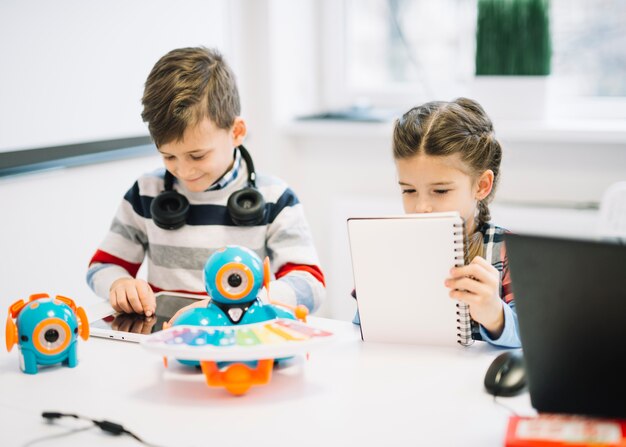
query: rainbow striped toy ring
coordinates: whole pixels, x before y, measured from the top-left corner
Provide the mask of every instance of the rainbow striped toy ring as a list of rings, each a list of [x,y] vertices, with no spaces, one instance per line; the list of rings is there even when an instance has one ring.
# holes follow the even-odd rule
[[[334,339],[334,333],[313,327],[305,323],[294,320],[280,318],[251,324],[232,326],[213,326],[209,327],[181,325],[172,327],[156,333],[142,341],[142,346],[148,350],[165,357],[171,357],[183,360],[206,360],[218,362],[249,361],[282,358],[306,353],[320,345]]]

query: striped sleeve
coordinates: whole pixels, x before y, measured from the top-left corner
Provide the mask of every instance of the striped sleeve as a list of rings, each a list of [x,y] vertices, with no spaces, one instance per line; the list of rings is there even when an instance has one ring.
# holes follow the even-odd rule
[[[485,238],[487,259],[491,258],[491,263],[500,273],[500,296],[503,301],[504,325],[503,331],[498,338],[492,338],[482,325],[480,327],[480,334],[482,339],[494,345],[513,348],[521,346],[521,341],[519,335],[519,329],[514,298],[511,285],[511,278],[508,263],[508,259],[503,235],[506,231],[499,227],[489,225],[485,233]]]
[[[507,257],[504,243],[502,243],[501,250],[501,258],[503,261],[503,266],[501,278],[501,297],[507,304],[514,301],[514,297],[511,284],[511,280]]]
[[[115,280],[125,277],[135,277],[144,259],[147,246],[147,239],[144,220],[141,215],[145,206],[144,199],[140,196],[138,183],[135,183],[125,195],[118,209],[108,232],[103,241],[90,261],[87,273],[87,282],[90,288],[99,296],[103,298],[108,298],[110,286]]]
[[[292,305],[303,304],[312,312],[316,311],[324,300],[326,292],[324,276],[320,267],[310,230],[306,221],[301,203],[291,189],[286,188],[279,198],[271,206],[269,210],[269,225],[266,240],[266,247],[273,267],[276,280],[272,282],[270,288],[273,300],[279,301]]]

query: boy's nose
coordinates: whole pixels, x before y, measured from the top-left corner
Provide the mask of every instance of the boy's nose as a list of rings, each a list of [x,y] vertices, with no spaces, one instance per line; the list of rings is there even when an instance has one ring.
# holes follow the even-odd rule
[[[179,165],[177,168],[177,173],[179,178],[185,179],[189,179],[193,178],[194,174],[194,168],[190,166],[183,165]]]

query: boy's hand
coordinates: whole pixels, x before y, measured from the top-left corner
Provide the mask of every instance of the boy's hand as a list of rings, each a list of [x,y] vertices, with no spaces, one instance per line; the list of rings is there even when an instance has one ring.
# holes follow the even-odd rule
[[[186,306],[178,310],[171,318],[167,323],[169,325],[173,324],[174,321],[183,313],[193,308],[200,307],[206,307],[208,304],[210,300],[206,299],[207,300],[199,300],[196,302],[192,304]]]
[[[156,301],[154,293],[147,282],[141,279],[129,278],[121,278],[113,282],[110,289],[109,298],[111,306],[118,312],[144,314],[148,317],[154,315],[156,307]]]
[[[497,338],[501,335],[504,325],[504,319],[503,304],[499,294],[500,284],[500,276],[498,270],[480,256],[476,256],[469,265],[454,268],[450,270],[451,277],[445,281],[446,287],[450,288],[450,297],[469,304],[471,317],[477,322],[483,325],[493,338]]]

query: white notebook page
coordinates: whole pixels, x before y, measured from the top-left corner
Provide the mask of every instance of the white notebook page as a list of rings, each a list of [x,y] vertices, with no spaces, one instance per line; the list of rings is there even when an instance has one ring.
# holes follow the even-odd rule
[[[352,218],[348,220],[349,235],[355,285],[362,332],[364,341],[406,343],[439,346],[458,346],[457,301],[449,298],[449,290],[444,284],[451,268],[459,262],[455,257],[462,256],[462,252],[456,252],[455,248],[462,249],[462,237],[454,234],[462,231],[462,220],[457,213],[424,214],[370,218]]]

